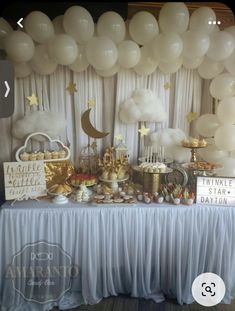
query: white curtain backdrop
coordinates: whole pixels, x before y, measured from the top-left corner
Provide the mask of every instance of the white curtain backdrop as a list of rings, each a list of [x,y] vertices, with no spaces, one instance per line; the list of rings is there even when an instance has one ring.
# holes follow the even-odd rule
[[[14,122],[33,111],[38,110],[50,111],[55,113],[62,112],[67,122],[67,130],[58,138],[71,147],[71,161],[77,166],[80,151],[88,142],[88,137],[81,128],[81,115],[88,107],[88,100],[95,100],[96,105],[91,112],[91,122],[98,130],[111,133],[103,139],[97,139],[98,151],[102,157],[103,147],[118,144],[114,137],[118,134],[123,135],[125,143],[128,148],[131,162],[136,163],[144,145],[148,143],[148,138],[140,138],[138,130],[142,124],[126,125],[119,120],[119,107],[125,100],[131,96],[133,91],[140,88],[149,88],[161,99],[169,118],[161,124],[147,122],[145,126],[150,128],[150,133],[155,131],[162,127],[180,128],[188,135],[192,134],[192,130],[186,119],[186,114],[191,111],[199,113],[211,112],[212,106],[212,99],[209,93],[209,81],[203,81],[199,76],[196,70],[188,70],[182,67],[176,74],[164,74],[158,69],[152,74],[148,76],[139,76],[132,70],[120,70],[118,74],[113,77],[107,78],[100,77],[92,67],[81,73],[74,73],[66,67],[58,66],[56,72],[49,76],[41,76],[33,73],[28,78],[15,80],[15,110],[12,117],[0,120],[0,134],[1,189],[3,193],[3,178],[2,163],[6,161],[15,161],[15,152],[24,142],[14,138],[11,133]],[[38,98],[39,106],[29,106],[27,97],[35,93]],[[71,82],[76,84],[77,92],[71,95],[66,88]],[[166,83],[171,88],[165,88]],[[95,140],[90,139],[90,143]]]

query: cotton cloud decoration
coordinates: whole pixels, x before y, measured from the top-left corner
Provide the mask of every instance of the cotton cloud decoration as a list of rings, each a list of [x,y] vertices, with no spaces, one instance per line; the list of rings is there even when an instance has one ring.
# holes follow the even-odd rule
[[[163,106],[161,101],[151,90],[147,89],[138,89],[133,92],[131,98],[128,98],[120,107],[119,114],[120,120],[124,123],[130,124],[131,123],[135,123],[140,121],[155,122],[163,122],[166,118],[166,113]]]
[[[13,136],[18,139],[23,139],[30,134],[34,132],[41,132],[45,133],[52,138],[57,138],[59,134],[65,130],[66,126],[66,121],[60,113],[54,113],[46,111],[35,111],[16,121],[13,126],[12,133]],[[41,139],[35,137],[35,140],[41,141]]]

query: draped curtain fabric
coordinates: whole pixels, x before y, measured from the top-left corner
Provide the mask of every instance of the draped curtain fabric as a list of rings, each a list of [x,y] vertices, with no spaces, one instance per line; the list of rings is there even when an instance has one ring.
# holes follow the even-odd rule
[[[81,126],[81,115],[88,107],[88,100],[94,100],[96,104],[91,111],[91,123],[100,131],[107,132],[111,134],[96,141],[98,152],[102,155],[103,147],[118,144],[114,136],[121,133],[128,148],[131,162],[135,164],[144,147],[148,142],[148,138],[140,138],[138,130],[142,123],[132,124],[124,124],[119,119],[119,107],[127,98],[131,97],[133,91],[140,88],[149,88],[160,98],[168,116],[167,120],[161,124],[145,122],[145,126],[150,128],[150,133],[165,127],[182,128],[188,135],[192,130],[186,119],[186,114],[191,111],[199,113],[211,112],[212,106],[212,99],[209,93],[209,81],[203,81],[199,76],[196,70],[188,70],[182,67],[176,74],[164,74],[158,69],[152,74],[148,76],[139,76],[132,70],[121,69],[117,75],[109,78],[104,78],[98,75],[92,67],[81,73],[72,72],[67,67],[59,66],[51,76],[41,76],[34,73],[24,79],[15,79],[15,110],[12,117],[0,120],[0,138],[1,150],[0,154],[1,170],[1,188],[3,192],[3,179],[2,162],[7,161],[15,161],[15,152],[24,142],[12,137],[11,132],[14,122],[33,111],[38,110],[50,111],[54,113],[62,112],[67,122],[67,130],[58,137],[66,144],[70,146],[71,152],[71,158],[74,164],[78,166],[78,158],[82,148],[86,146],[88,142],[93,142],[94,139],[88,139]],[[29,106],[27,97],[35,93],[38,98],[38,106]],[[76,84],[77,92],[71,95],[66,88],[71,82]]]

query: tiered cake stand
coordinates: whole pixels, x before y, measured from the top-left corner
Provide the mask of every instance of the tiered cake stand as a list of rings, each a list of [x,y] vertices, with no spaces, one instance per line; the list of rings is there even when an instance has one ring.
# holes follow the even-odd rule
[[[111,186],[113,193],[119,192],[118,191],[118,187],[119,189],[118,183],[121,183],[129,179],[129,175],[126,175],[125,177],[121,179],[112,180],[106,179],[101,178],[103,177],[99,177],[99,180],[103,182],[111,184]]]

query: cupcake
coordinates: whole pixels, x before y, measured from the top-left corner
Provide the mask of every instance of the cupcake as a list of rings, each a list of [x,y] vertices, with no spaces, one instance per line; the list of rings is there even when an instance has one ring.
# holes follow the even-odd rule
[[[37,160],[43,160],[44,158],[44,153],[40,152],[38,152],[37,155]]]
[[[29,160],[32,161],[36,161],[37,159],[37,153],[31,153],[29,156]]]
[[[46,160],[50,160],[52,157],[51,152],[50,151],[46,151],[44,155],[44,156]]]
[[[58,157],[61,158],[65,158],[66,157],[66,153],[65,150],[62,149],[58,151]]]
[[[25,152],[24,151],[21,155],[20,153],[20,159],[23,161],[28,161],[29,159],[29,153]]]
[[[58,159],[59,155],[58,156],[58,151],[54,150],[56,151],[52,151],[51,156],[52,154],[52,159]]]

